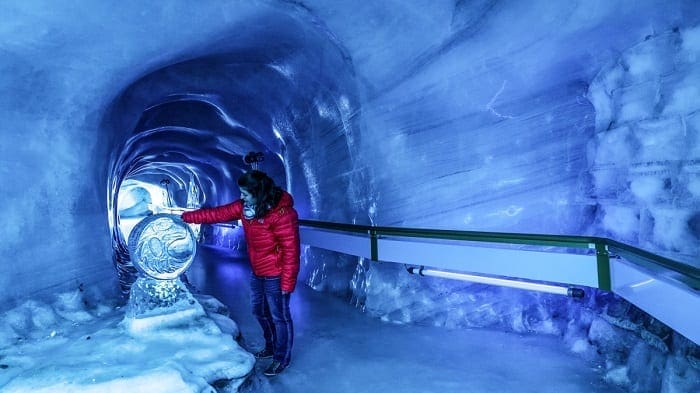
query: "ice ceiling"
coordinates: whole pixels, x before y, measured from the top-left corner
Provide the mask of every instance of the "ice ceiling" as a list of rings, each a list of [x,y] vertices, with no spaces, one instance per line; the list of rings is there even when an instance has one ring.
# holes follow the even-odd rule
[[[700,247],[699,102],[700,11],[695,1],[647,1],[632,5],[624,1],[524,2],[476,1],[368,1],[228,1],[148,3],[129,1],[113,4],[85,1],[11,1],[0,4],[0,116],[3,120],[0,147],[3,218],[1,252],[11,259],[0,278],[6,299],[16,299],[76,284],[113,284],[111,219],[120,183],[132,177],[156,183],[165,177],[171,180],[176,204],[184,205],[193,182],[204,204],[220,204],[238,196],[233,182],[245,168],[242,158],[249,151],[265,152],[264,169],[293,192],[303,218],[382,225],[560,234],[595,234],[620,240],[694,264]]]

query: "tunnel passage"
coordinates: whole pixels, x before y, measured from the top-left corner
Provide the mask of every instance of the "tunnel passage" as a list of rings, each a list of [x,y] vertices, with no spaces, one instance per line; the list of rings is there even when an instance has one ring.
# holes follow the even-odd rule
[[[265,159],[260,168],[293,194],[300,214],[306,217],[329,211],[327,219],[344,220],[349,214],[343,193],[355,178],[335,173],[351,173],[358,128],[357,88],[351,60],[323,27],[304,20],[303,15],[276,14],[263,16],[233,30],[237,33],[198,51],[196,58],[188,54],[136,79],[114,100],[103,123],[109,134],[121,139],[111,154],[108,188],[108,210],[114,260],[120,275],[122,290],[127,292],[136,272],[130,263],[120,211],[129,206],[119,206],[121,190],[136,183],[166,195],[157,209],[177,209],[219,205],[236,199],[239,193],[235,183],[239,175],[249,168],[242,158],[251,151],[262,152]]]

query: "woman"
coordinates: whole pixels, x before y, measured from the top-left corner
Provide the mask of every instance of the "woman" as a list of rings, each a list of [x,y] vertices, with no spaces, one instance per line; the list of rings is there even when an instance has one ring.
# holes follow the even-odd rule
[[[293,339],[293,325],[289,308],[290,294],[294,291],[298,274],[300,249],[299,242],[298,218],[291,195],[275,185],[272,179],[261,171],[253,170],[242,175],[237,182],[241,192],[241,198],[231,203],[213,208],[205,208],[181,214],[183,221],[190,223],[216,223],[242,219],[252,271],[251,282],[251,300],[253,313],[261,325],[265,340],[265,348],[255,354],[256,358],[273,358],[273,362],[265,371],[265,375],[274,376],[283,371],[290,364]]]

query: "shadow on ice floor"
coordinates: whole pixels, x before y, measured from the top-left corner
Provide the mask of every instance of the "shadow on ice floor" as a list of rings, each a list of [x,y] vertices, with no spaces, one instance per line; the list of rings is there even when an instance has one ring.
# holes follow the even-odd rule
[[[340,299],[316,292],[300,283],[292,297],[291,307],[295,325],[295,337],[292,364],[282,375],[269,379],[261,374],[269,360],[258,361],[255,372],[245,390],[251,392],[327,393],[364,392],[442,392],[558,392],[623,392],[603,381],[601,372],[593,365],[570,353],[558,337],[525,335],[485,330],[450,330],[433,327],[389,324],[367,315]],[[263,343],[260,328],[250,312],[249,280],[250,270],[246,259],[231,258],[223,251],[201,247],[187,276],[198,292],[215,296],[229,308],[231,317],[239,326],[242,335],[241,344],[251,352],[260,348]]]

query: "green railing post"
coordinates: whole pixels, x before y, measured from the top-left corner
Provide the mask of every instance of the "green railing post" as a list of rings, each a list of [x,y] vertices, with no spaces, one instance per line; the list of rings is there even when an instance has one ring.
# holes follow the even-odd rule
[[[370,237],[371,259],[373,261],[378,261],[378,238],[377,231],[374,229],[370,229],[369,232]]]
[[[610,291],[612,290],[611,280],[610,261],[610,257],[607,248],[606,244],[601,242],[595,242],[596,255],[597,261],[598,283],[598,287],[603,290]]]

